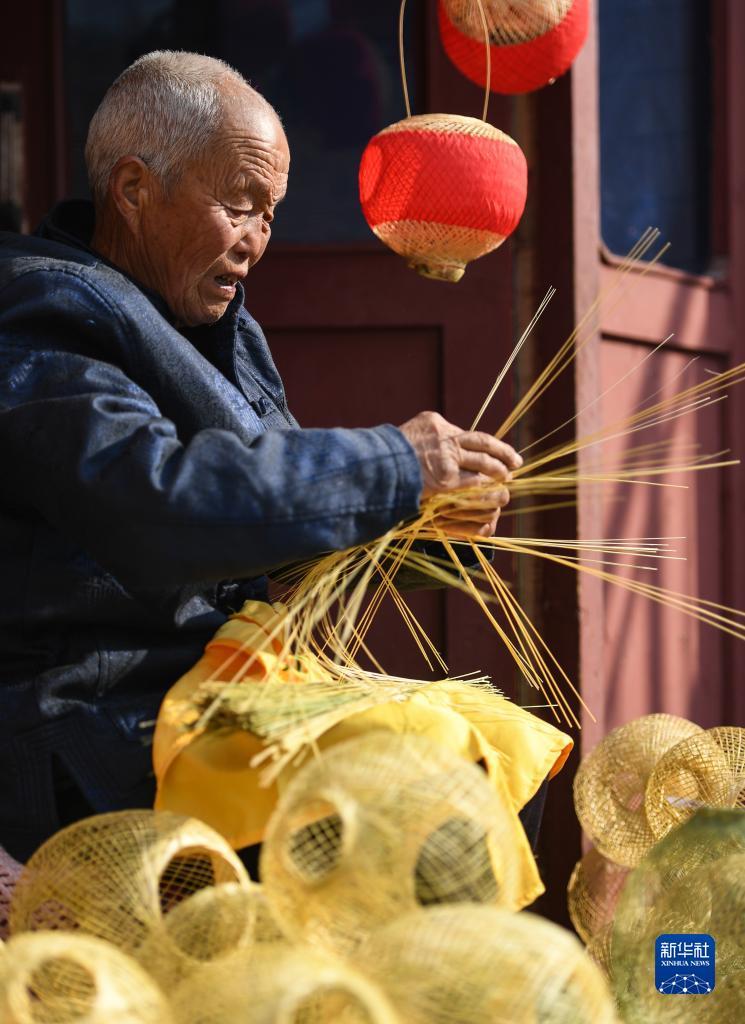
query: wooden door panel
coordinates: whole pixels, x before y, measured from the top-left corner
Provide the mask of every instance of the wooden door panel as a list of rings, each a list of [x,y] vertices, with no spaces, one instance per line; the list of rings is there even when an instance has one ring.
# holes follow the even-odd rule
[[[723,635],[677,612],[611,585],[605,587],[604,659],[606,704],[601,714],[610,726],[656,710],[686,716],[707,727],[723,722],[721,681],[725,668]],[[682,593],[720,601],[724,592],[723,553],[718,527],[722,520],[726,469],[654,478],[671,486],[606,485],[604,497],[604,536],[620,538],[645,537],[674,537],[675,555],[686,560],[657,562],[640,557],[615,559],[656,566],[656,571],[615,570],[626,577],[650,582]],[[638,403],[660,389],[656,401],[704,378],[707,371],[722,368],[718,359],[706,356],[687,368],[691,353],[663,350],[649,360],[604,400],[603,420],[609,424],[630,413]],[[697,444],[699,453],[714,453],[723,448],[722,406],[717,405],[706,411],[603,445],[609,465],[617,454],[642,444],[669,438],[674,442],[667,461],[681,462]],[[623,341],[602,342],[602,392],[631,371],[650,350],[645,346]]]
[[[304,427],[363,427],[388,422],[398,425],[422,409],[436,409],[442,406],[442,356],[441,333],[437,326],[428,327],[352,329],[333,328],[300,330],[279,328],[271,331],[271,348],[284,382],[290,408]]]
[[[275,329],[271,331],[271,348],[284,382],[290,408],[304,427],[366,427],[388,422],[398,425],[419,410],[441,406],[442,351],[440,330],[435,326],[426,328],[353,328]],[[368,637],[369,647],[384,669],[392,674],[421,678],[442,675],[442,671],[431,673],[397,610],[388,599],[380,608]],[[438,591],[407,593],[405,599],[426,633],[441,652],[445,652],[445,594]]]

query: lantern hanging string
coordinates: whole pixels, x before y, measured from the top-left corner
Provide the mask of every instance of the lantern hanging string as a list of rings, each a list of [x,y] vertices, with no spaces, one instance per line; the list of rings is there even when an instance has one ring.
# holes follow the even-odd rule
[[[487,120],[491,75],[491,56],[488,25],[482,0],[476,0],[484,32],[485,44],[486,78],[484,101],[482,115],[483,122]],[[399,54],[404,100],[407,118],[411,118],[411,108],[407,80],[404,50],[404,23],[406,0],[401,0],[399,15]]]

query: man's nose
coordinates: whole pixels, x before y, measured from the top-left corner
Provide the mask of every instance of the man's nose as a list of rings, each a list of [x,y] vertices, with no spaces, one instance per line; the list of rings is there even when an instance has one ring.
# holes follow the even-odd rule
[[[266,244],[270,230],[269,226],[264,224],[259,218],[250,218],[236,243],[233,247],[233,252],[242,257],[256,258],[263,250]]]

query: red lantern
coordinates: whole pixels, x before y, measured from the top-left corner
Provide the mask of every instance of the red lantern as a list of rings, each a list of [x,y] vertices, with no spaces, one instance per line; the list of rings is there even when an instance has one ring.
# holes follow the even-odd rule
[[[585,42],[589,19],[589,0],[481,0],[490,38],[491,63],[490,90],[510,94],[530,92],[549,83],[568,70]],[[441,38],[447,55],[459,71],[475,83],[484,86],[486,82],[484,31],[479,0],[439,0],[438,14]]]
[[[497,248],[516,227],[524,209],[527,190],[527,165],[521,149],[509,136],[484,121],[470,117],[448,114],[434,114],[409,117],[386,128],[371,139],[362,156],[359,175],[360,198],[364,215],[373,232],[422,276],[454,282],[462,277],[467,263]]]

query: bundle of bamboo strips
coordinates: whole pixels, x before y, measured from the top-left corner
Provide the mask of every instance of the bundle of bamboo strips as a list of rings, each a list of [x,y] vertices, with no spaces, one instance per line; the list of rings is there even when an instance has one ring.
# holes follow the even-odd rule
[[[367,677],[359,663],[363,654],[383,677],[386,673],[365,641],[371,624],[384,599],[392,600],[428,667],[448,668],[397,586],[397,574],[405,567],[472,597],[530,685],[539,690],[557,718],[579,726],[577,705],[585,706],[581,696],[489,555],[539,558],[598,579],[680,612],[741,639],[745,638],[745,613],[703,598],[682,594],[629,575],[628,569],[653,573],[658,562],[680,558],[672,543],[677,537],[570,539],[498,536],[474,540],[450,534],[443,528],[442,510],[485,505],[490,484],[429,497],[415,521],[402,524],[372,543],[330,554],[288,572],[287,615],[269,638],[281,645],[280,662],[311,658],[316,676],[323,670],[333,691],[342,686],[350,691],[333,697],[341,705],[354,699],[354,687]],[[513,473],[510,489],[515,505],[507,516],[575,504],[578,486],[606,487],[621,482],[630,486],[679,488],[683,485],[665,478],[684,472],[703,472],[738,464],[726,451],[704,453],[694,443],[678,447],[670,440],[645,440],[620,454],[606,457],[591,474],[579,467],[576,456],[593,447],[600,453],[608,442],[647,431],[698,413],[726,399],[729,389],[745,379],[745,363],[699,381],[663,398],[658,390],[646,396],[628,416],[591,433],[553,446],[549,442],[558,432],[571,425],[585,409],[523,448],[524,464]],[[501,437],[512,430],[595,337],[594,317],[600,308],[610,309],[622,301],[629,272],[644,276],[668,248],[664,246],[642,264],[659,240],[659,231],[647,230],[618,270],[613,284],[604,290],[495,433]],[[477,426],[554,292],[550,290],[497,378],[471,427]],[[264,725],[274,737],[291,735],[304,714],[299,704],[289,714],[285,705],[272,726]],[[220,688],[204,691],[203,724],[234,694]],[[667,340],[584,408],[594,405],[641,368]],[[232,678],[235,683],[251,672],[250,658]],[[440,543],[440,555],[422,549],[421,541]],[[225,680],[222,665],[209,681]]]

